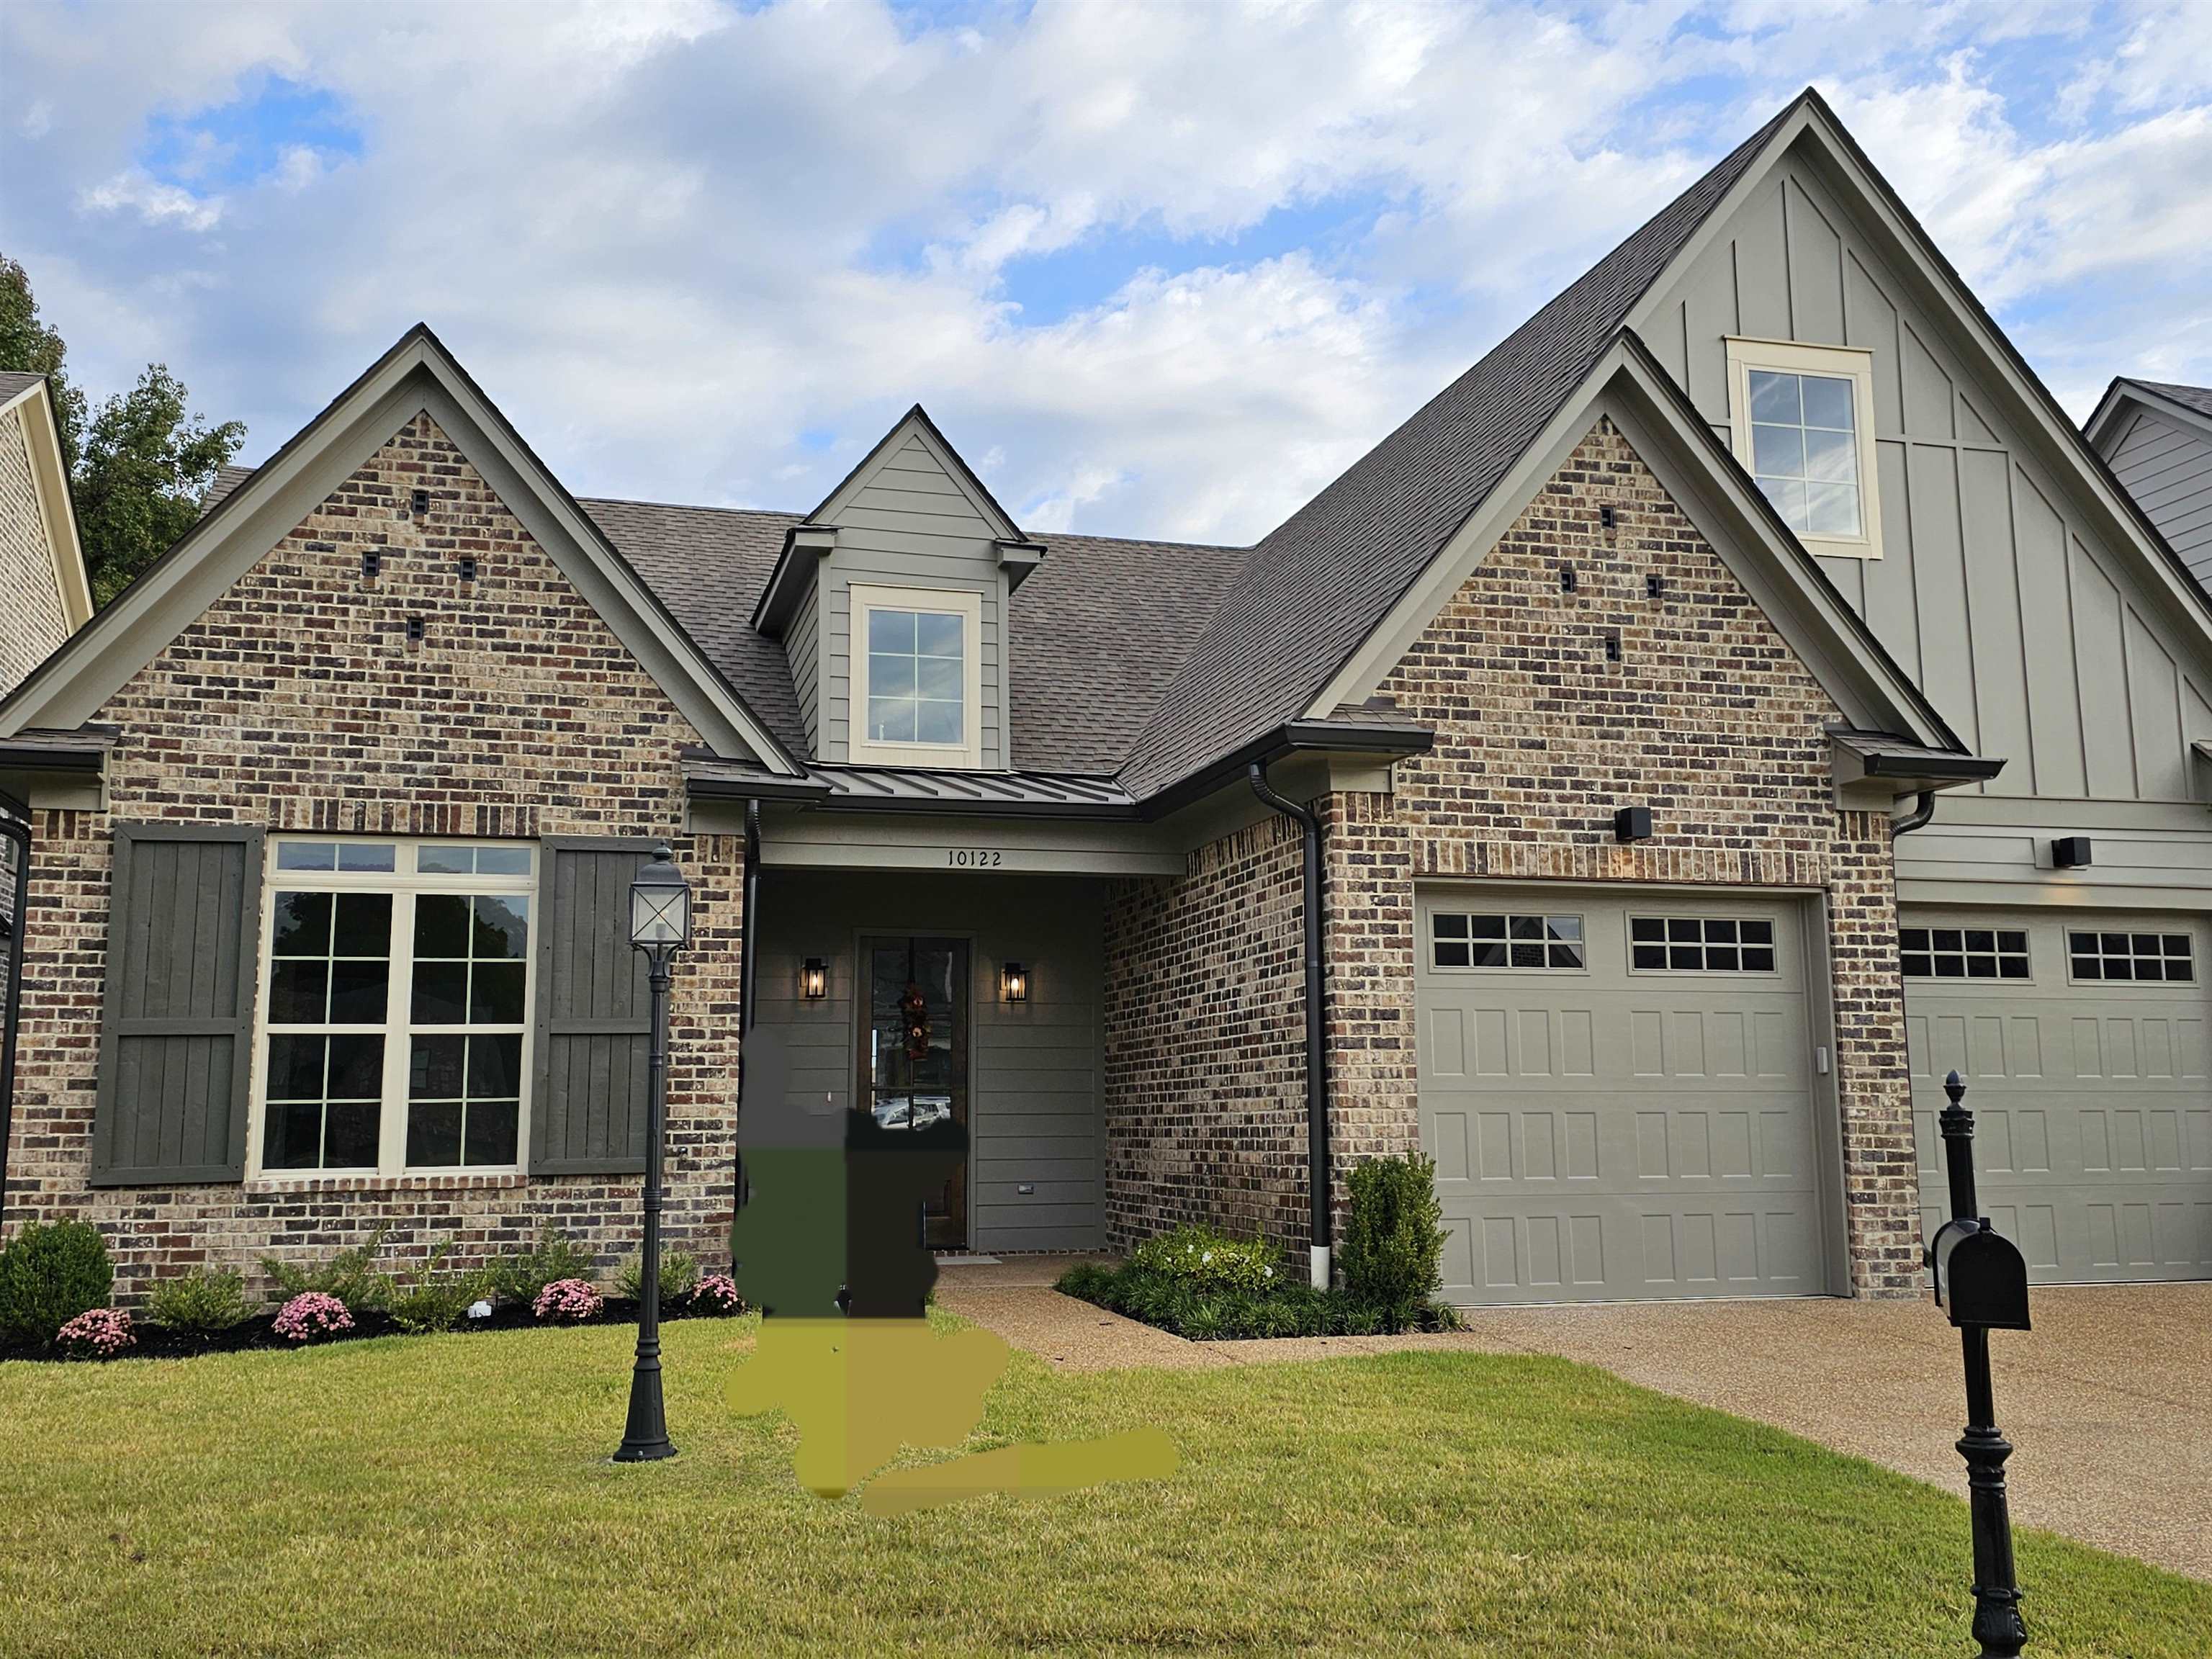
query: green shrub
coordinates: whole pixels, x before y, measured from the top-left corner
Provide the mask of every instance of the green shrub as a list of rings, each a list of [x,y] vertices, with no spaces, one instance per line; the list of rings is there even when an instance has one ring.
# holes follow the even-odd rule
[[[490,1285],[492,1271],[483,1267],[459,1273],[441,1273],[441,1265],[454,1246],[450,1237],[432,1249],[419,1268],[406,1275],[392,1292],[388,1309],[396,1325],[410,1334],[427,1334],[449,1330],[458,1324],[470,1305],[484,1296]]]
[[[107,1304],[112,1288],[113,1268],[99,1230],[87,1223],[73,1219],[50,1223],[31,1222],[23,1226],[13,1241],[0,1249],[0,1338],[51,1344],[62,1327],[79,1315]]]
[[[394,1291],[392,1279],[374,1269],[374,1262],[390,1224],[380,1222],[363,1243],[342,1249],[320,1266],[307,1269],[271,1256],[262,1256],[260,1265],[279,1285],[286,1300],[310,1291],[333,1296],[353,1315],[389,1309]]]
[[[1353,1169],[1347,1182],[1351,1207],[1340,1253],[1346,1291],[1352,1301],[1378,1311],[1382,1328],[1397,1329],[1417,1325],[1441,1286],[1441,1253],[1447,1237],[1434,1187],[1434,1162],[1425,1155],[1411,1154],[1369,1159]]]
[[[527,1251],[502,1259],[491,1268],[491,1291],[498,1300],[532,1307],[544,1285],[568,1279],[591,1282],[597,1277],[594,1256],[562,1230],[548,1223],[541,1227],[532,1247]]]
[[[1279,1280],[1275,1248],[1261,1240],[1243,1241],[1204,1225],[1185,1225],[1163,1236],[1145,1241],[1131,1254],[1131,1267],[1163,1274],[1209,1289],[1255,1291]]]
[[[252,1310],[245,1292],[243,1275],[236,1270],[214,1270],[203,1267],[156,1281],[149,1293],[144,1313],[150,1322],[177,1332],[216,1333],[231,1328],[251,1316]]]
[[[659,1291],[663,1308],[686,1299],[698,1283],[701,1270],[695,1256],[680,1250],[665,1250],[661,1255]],[[634,1301],[641,1299],[643,1272],[641,1255],[628,1260],[618,1271],[614,1282],[617,1295]]]

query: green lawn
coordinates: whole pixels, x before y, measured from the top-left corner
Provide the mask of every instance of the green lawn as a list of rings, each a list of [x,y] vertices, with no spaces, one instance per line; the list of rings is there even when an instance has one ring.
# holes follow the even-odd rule
[[[1162,1425],[1182,1446],[1185,1468],[1173,1480],[1025,1503],[1000,1497],[889,1521],[799,1491],[781,1421],[732,1418],[720,1385],[751,1345],[748,1322],[682,1322],[666,1328],[674,1464],[616,1468],[604,1461],[622,1428],[628,1334],[617,1328],[380,1340],[311,1351],[93,1366],[0,1364],[0,1650],[9,1654],[1181,1651],[1220,1647],[1553,1655],[1966,1654],[1966,1508],[1933,1490],[1780,1434],[1551,1359],[1427,1354],[1218,1371],[1055,1377],[1024,1356],[991,1399],[986,1444]],[[2035,1656],[2212,1653],[2212,1589],[2039,1533],[2019,1543]]]

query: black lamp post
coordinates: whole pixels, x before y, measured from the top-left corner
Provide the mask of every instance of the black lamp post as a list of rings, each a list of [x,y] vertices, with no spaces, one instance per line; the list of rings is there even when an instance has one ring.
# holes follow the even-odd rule
[[[664,842],[655,847],[650,861],[641,868],[631,886],[630,943],[647,954],[652,1002],[647,1163],[642,1190],[643,1245],[638,1336],[625,1435],[613,1457],[616,1462],[655,1461],[677,1455],[666,1432],[660,1372],[659,1324],[660,1243],[667,1054],[667,1006],[672,954],[688,942],[690,890],[672,862],[672,849]]]

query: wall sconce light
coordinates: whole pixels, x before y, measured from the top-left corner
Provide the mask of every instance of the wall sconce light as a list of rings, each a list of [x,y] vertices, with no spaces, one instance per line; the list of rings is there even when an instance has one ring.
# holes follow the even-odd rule
[[[1003,964],[1001,978],[1003,996],[1008,1003],[1027,1003],[1030,994],[1030,975],[1023,963],[1008,960]]]
[[[1615,812],[1613,824],[1616,841],[1626,843],[1650,839],[1653,834],[1650,808],[1638,805],[1620,808]]]
[[[805,1000],[821,1000],[827,996],[827,968],[823,958],[808,957],[804,960],[801,975],[801,993]]]
[[[2092,866],[2092,837],[2084,836],[2054,838],[2051,845],[2054,867],[2061,869],[2085,868]]]

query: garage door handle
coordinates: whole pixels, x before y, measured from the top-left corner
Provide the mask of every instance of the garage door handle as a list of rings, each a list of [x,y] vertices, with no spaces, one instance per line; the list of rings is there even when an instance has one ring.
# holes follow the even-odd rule
[[[1824,1076],[1829,1074],[1831,1068],[1831,1056],[1829,1048],[1824,1044],[1815,1047],[1814,1058],[1816,1073]]]

